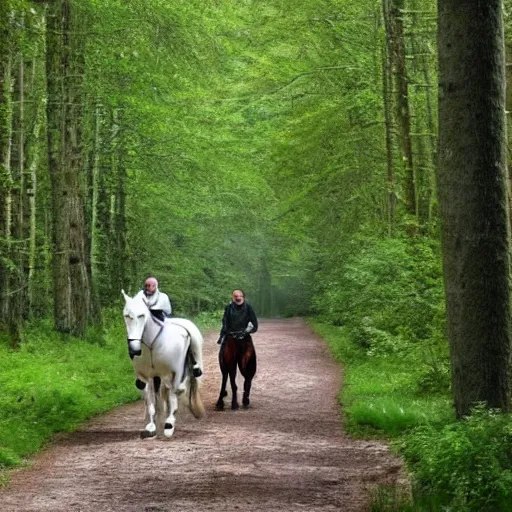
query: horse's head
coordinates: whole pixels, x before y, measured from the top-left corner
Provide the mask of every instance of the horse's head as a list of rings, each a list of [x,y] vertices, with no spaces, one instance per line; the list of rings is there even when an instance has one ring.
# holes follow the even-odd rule
[[[141,342],[146,322],[150,314],[147,304],[146,304],[141,296],[130,297],[122,290],[125,301],[123,312],[124,319],[127,331],[127,338],[129,346],[129,352],[131,357],[141,354]]]

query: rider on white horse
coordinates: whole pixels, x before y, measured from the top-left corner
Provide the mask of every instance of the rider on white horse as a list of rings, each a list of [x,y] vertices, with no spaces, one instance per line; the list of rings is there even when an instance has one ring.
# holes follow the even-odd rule
[[[162,321],[164,321],[165,317],[171,315],[172,309],[171,303],[168,295],[165,293],[159,290],[157,278],[153,277],[148,277],[145,282],[143,290],[139,291],[136,297],[143,297],[144,301],[148,306],[152,314]]]
[[[147,305],[152,314],[162,322],[171,315],[172,309],[171,303],[168,295],[165,293],[159,290],[157,278],[153,277],[148,277],[145,282],[143,290],[139,291],[135,298],[141,297]],[[192,356],[194,360],[193,369],[195,377],[200,377],[203,373],[201,352],[201,348],[196,345],[194,338],[191,339],[191,348]]]

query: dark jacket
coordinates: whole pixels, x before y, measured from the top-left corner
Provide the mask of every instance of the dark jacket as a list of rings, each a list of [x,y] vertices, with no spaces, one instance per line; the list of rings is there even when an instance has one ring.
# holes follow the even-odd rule
[[[258,328],[258,323],[256,315],[252,307],[246,302],[239,306],[232,302],[225,307],[222,323],[221,336],[231,332],[242,331],[246,329],[250,321],[254,325],[251,333],[255,333]]]

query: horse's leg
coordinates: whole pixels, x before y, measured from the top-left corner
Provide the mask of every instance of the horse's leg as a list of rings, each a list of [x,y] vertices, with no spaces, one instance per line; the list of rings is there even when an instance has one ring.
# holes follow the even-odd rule
[[[141,438],[147,438],[156,436],[156,413],[155,390],[155,386],[153,382],[153,379],[149,379],[144,389],[144,397],[146,416],[145,420],[146,424],[144,429],[141,433]]]
[[[249,397],[253,378],[256,372],[257,365],[256,362],[256,355],[253,349],[250,352],[248,359],[243,359],[242,364],[240,369],[242,374],[244,377],[244,389],[242,403],[245,408],[249,407],[250,401]]]
[[[220,370],[222,375],[222,380],[221,387],[218,400],[217,399],[216,408],[218,410],[224,410],[224,402],[223,400],[227,395],[226,387],[227,383],[228,373],[226,366],[223,355],[225,349],[225,345],[223,343],[220,348],[218,357]]]
[[[165,420],[164,429],[164,433],[165,437],[170,438],[173,434],[175,429],[176,417],[175,415],[178,408],[178,397],[174,390],[166,387],[166,399],[169,413]]]
[[[222,379],[221,388],[218,400],[216,404],[216,409],[219,410],[223,410],[224,408],[224,403],[223,398],[228,395],[227,394],[226,387],[227,382],[228,374],[226,371],[222,371]]]
[[[232,396],[231,409],[234,410],[239,409],[239,404],[237,399],[237,395],[236,374],[237,369],[236,362],[229,370],[229,375],[232,392]]]

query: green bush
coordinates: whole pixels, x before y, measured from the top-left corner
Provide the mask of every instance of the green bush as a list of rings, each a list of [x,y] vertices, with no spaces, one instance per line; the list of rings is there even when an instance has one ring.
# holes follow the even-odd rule
[[[447,510],[460,512],[473,511],[512,511],[512,416],[486,410],[482,407],[475,410],[472,416],[462,421],[451,423],[439,429],[429,426],[420,427],[406,436],[396,444],[406,459],[413,475],[415,493],[422,496],[432,496],[441,507],[439,510]]]
[[[441,337],[444,323],[443,306],[443,290],[439,249],[434,242],[422,239],[411,239],[389,238],[355,243],[341,264],[325,270],[321,275],[314,299],[315,310],[326,322],[347,327],[355,341],[372,354],[379,355],[396,352],[407,343]]]

